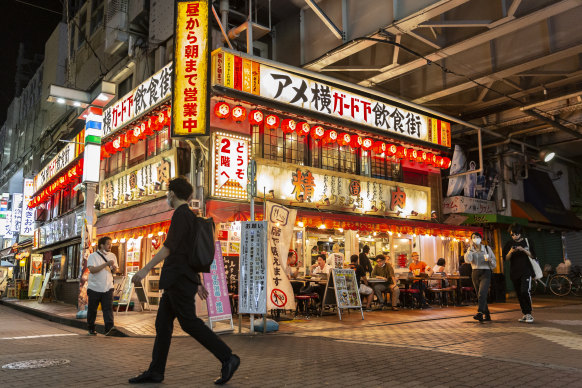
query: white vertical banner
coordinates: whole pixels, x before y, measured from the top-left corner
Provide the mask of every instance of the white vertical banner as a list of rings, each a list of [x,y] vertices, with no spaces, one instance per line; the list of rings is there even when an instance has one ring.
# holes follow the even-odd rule
[[[13,193],[12,196],[12,214],[13,212],[11,227],[12,232],[18,233],[20,232],[22,215],[23,195],[22,193]]]
[[[290,245],[297,213],[295,209],[290,209],[272,202],[267,202],[266,219],[268,223],[268,252],[267,275],[267,309],[287,309],[294,310],[296,307],[292,286],[285,273],[283,262],[286,266],[287,255]]]
[[[267,273],[265,260],[267,256],[266,252],[267,246],[267,222],[261,221],[243,221],[241,224],[241,234],[239,280],[239,313],[254,314],[266,314],[266,298],[267,284],[266,279]]]
[[[34,183],[33,179],[24,179],[24,188],[23,193],[24,197],[23,200],[21,220],[20,227],[20,236],[33,236],[34,219],[35,209],[27,207],[34,192]]]

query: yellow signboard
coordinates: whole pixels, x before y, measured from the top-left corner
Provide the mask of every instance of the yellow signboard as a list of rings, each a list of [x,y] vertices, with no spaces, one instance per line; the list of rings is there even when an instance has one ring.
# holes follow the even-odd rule
[[[185,1],[177,0],[176,6],[175,33],[175,46],[174,50],[175,66],[174,71],[172,115],[172,136],[195,136],[208,134],[208,71],[210,38],[209,31],[209,0]]]

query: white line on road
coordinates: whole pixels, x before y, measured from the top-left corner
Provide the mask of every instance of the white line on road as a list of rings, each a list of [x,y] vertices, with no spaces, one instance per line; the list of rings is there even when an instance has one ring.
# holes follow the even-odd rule
[[[41,338],[52,337],[73,336],[78,336],[78,334],[70,333],[71,334],[67,333],[68,334],[50,334],[42,335],[28,336],[10,337],[6,337],[0,338],[0,340],[7,340],[28,339]]]

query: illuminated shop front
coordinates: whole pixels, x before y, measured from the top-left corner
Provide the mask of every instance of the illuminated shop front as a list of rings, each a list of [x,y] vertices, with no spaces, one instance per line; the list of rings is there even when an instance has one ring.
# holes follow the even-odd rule
[[[344,254],[346,265],[351,254],[358,254],[364,245],[370,246],[370,256],[386,253],[398,271],[408,267],[411,251],[420,251],[422,259],[432,266],[440,256],[447,259],[447,270],[454,271],[457,266],[460,246],[476,228],[450,226],[434,222],[440,212],[441,194],[441,171],[450,168],[450,123],[424,112],[417,106],[407,105],[358,86],[322,78],[315,74],[220,48],[212,53],[212,95],[210,105],[210,121],[212,150],[209,199],[206,208],[207,214],[222,222],[232,222],[249,219],[250,168],[256,168],[256,218],[262,219],[264,199],[299,209],[291,248],[296,254],[300,271],[304,271],[320,253],[330,254],[335,248]],[[231,249],[230,233],[219,236],[229,256],[237,256]],[[233,224],[221,226],[224,231],[236,228]]]

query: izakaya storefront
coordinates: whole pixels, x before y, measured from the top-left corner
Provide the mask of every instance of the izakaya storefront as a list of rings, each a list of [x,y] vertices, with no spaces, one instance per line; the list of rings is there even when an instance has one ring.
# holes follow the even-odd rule
[[[372,91],[329,79],[321,80],[320,75],[222,49],[212,53],[212,93],[210,105],[211,149],[210,190],[205,213],[219,221],[219,235],[224,255],[236,261],[240,244],[240,221],[250,219],[248,191],[255,190],[257,220],[263,218],[263,202],[267,200],[298,209],[297,221],[290,249],[296,252],[299,271],[304,273],[320,253],[328,255],[333,251],[344,253],[344,265],[367,244],[370,248],[370,257],[384,252],[389,257],[397,272],[407,270],[412,251],[420,252],[422,260],[432,266],[441,256],[447,260],[447,271],[455,272],[464,244],[476,228],[445,225],[431,222],[440,213],[441,195],[441,171],[450,168],[450,123]],[[256,165],[256,190],[248,176]]]
[[[171,62],[103,112],[103,135],[101,151],[101,162],[96,229],[96,236],[91,243],[95,249],[99,237],[109,236],[113,243],[112,252],[116,254],[119,265],[116,282],[126,281],[158,252],[166,236],[173,211],[168,205],[165,197],[169,181],[179,175],[188,175],[190,167],[190,149],[185,142],[170,138],[171,113],[170,107],[172,67]],[[158,287],[161,265],[152,270],[144,283],[149,302],[156,306],[161,295]]]

